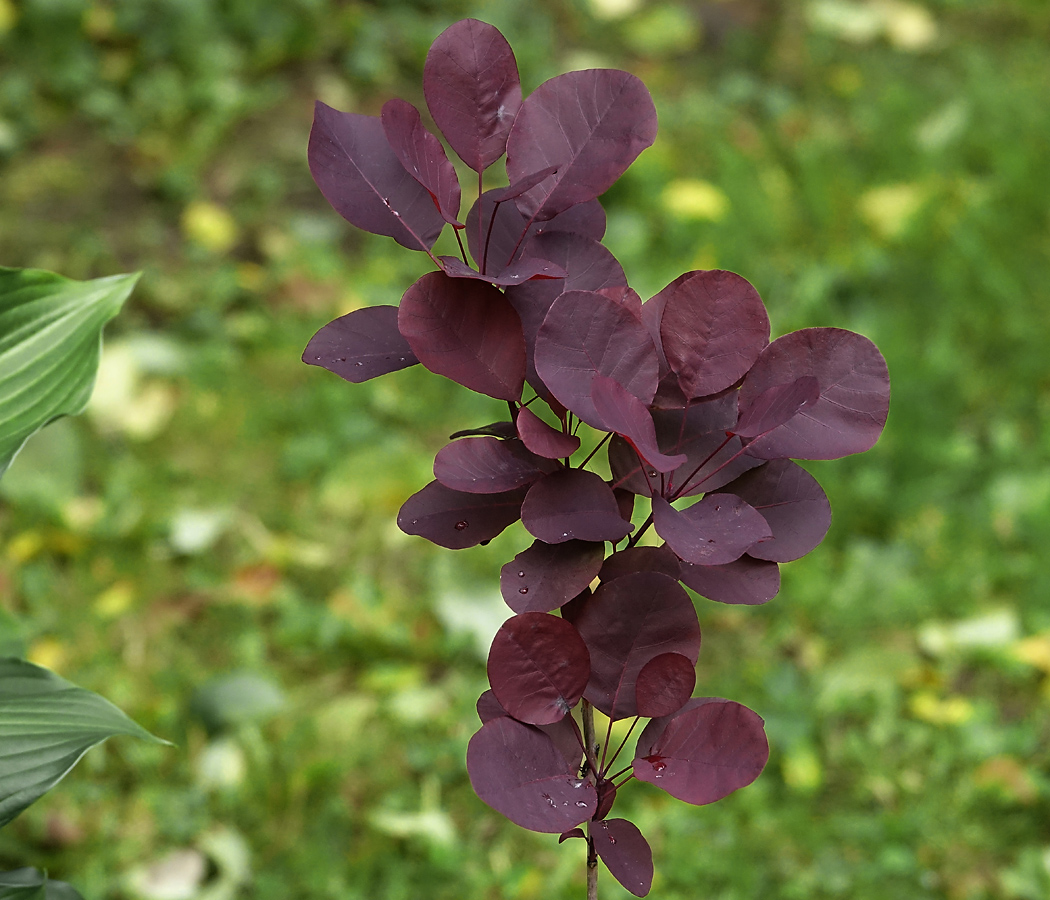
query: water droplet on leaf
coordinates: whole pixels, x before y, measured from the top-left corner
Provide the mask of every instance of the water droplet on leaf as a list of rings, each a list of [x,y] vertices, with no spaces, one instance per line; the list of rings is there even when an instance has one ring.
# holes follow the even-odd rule
[[[461,520],[454,525],[455,530],[461,531],[467,528],[469,523],[465,520]]]
[[[523,594],[527,594],[529,589],[527,587],[523,587],[519,589],[519,593],[525,595]]]

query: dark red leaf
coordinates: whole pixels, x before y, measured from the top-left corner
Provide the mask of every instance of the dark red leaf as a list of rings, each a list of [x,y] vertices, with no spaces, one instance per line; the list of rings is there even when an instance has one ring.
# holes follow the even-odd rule
[[[628,820],[614,819],[597,822],[590,827],[595,850],[616,880],[630,893],[639,897],[645,897],[650,891],[654,874],[654,868],[651,848],[638,828]]]
[[[631,522],[632,520],[635,503],[635,495],[628,491],[614,487],[613,491],[621,517],[626,521]]]
[[[520,826],[537,832],[562,833],[592,817],[597,805],[597,793],[592,783],[580,778],[548,736],[540,730],[504,715],[489,721],[470,739],[467,751],[467,769],[473,789],[482,801]]]
[[[652,720],[639,738],[633,769],[637,779],[655,784],[680,800],[697,805],[712,803],[753,782],[761,772],[768,759],[768,745],[761,717],[741,704],[717,698],[699,698],[690,702],[672,718]]]
[[[473,436],[490,436],[507,439],[513,438],[517,436],[517,430],[513,422],[505,421],[500,421],[476,428],[459,430],[450,435],[450,440],[454,440],[459,438]]]
[[[820,398],[786,423],[748,445],[748,454],[761,458],[831,459],[865,451],[875,444],[882,432],[888,413],[890,387],[888,371],[884,358],[873,343],[861,335],[838,328],[808,328],[785,335],[768,346],[748,374],[741,389],[740,406],[747,407],[769,388],[809,375],[816,377],[820,385]]]
[[[570,716],[566,717],[554,723],[537,727],[551,739],[556,748],[566,761],[570,771],[578,771],[583,755],[583,750],[576,730]],[[502,707],[490,688],[482,693],[476,704],[478,714],[483,724],[500,716],[509,716],[508,712]]]
[[[744,556],[739,559],[724,565],[708,566],[682,563],[680,573],[681,581],[702,596],[715,601],[735,605],[760,605],[772,599],[780,590],[780,571],[777,563]]]
[[[696,677],[695,665],[686,657],[678,653],[665,653],[653,658],[639,671],[636,682],[636,701],[639,715],[652,718],[672,715],[680,709],[690,698],[695,685]]]
[[[397,520],[398,526],[407,534],[421,536],[434,543],[450,549],[464,549],[492,539],[520,517],[521,504],[525,496],[524,489],[494,494],[474,494],[452,490],[434,480],[406,501],[400,509]]]
[[[552,232],[574,233],[600,242],[606,233],[607,218],[601,203],[596,199],[577,204],[548,220],[534,222],[529,233],[537,236]]]
[[[590,651],[592,668],[591,677],[584,696],[600,710],[616,719],[637,715],[635,684],[639,671],[655,656],[670,652],[680,653],[695,664],[699,654],[701,637],[696,612],[688,596],[675,580],[665,575],[650,571],[626,575],[602,584],[583,604],[573,621]]]
[[[569,458],[580,447],[580,439],[573,435],[563,433],[545,422],[527,408],[523,407],[518,411],[516,421],[517,433],[527,448],[538,455],[551,459]]]
[[[736,560],[758,542],[772,538],[772,532],[761,514],[737,496],[729,494],[707,494],[702,500],[683,510],[677,510],[661,497],[653,497],[653,523],[657,532],[683,561],[700,565],[722,565]]]
[[[496,698],[491,689],[488,689],[481,694],[476,704],[477,713],[483,725],[491,720],[508,714]]]
[[[375,377],[405,368],[419,362],[397,327],[397,306],[377,306],[357,310],[340,317],[321,328],[311,339],[301,357],[305,363],[325,368],[353,383],[361,383]]]
[[[598,799],[598,805],[593,820],[598,821],[604,819],[609,813],[614,805],[617,792],[617,788],[611,779],[604,779],[599,781],[597,785]]]
[[[486,494],[505,492],[530,484],[550,469],[550,463],[531,454],[519,440],[506,441],[487,437],[469,437],[449,443],[437,453],[434,465],[434,477],[446,487],[462,492]]]
[[[627,548],[616,552],[606,558],[598,575],[603,583],[629,574],[652,571],[666,575],[676,581],[679,580],[680,560],[667,546],[653,547],[644,546]]]
[[[487,283],[465,279],[453,279],[441,272],[431,272],[421,277],[404,295],[399,309],[398,328],[425,367],[472,390],[503,400],[518,400],[523,386],[525,370],[525,344],[518,316],[500,291]]]
[[[667,292],[660,324],[661,344],[670,367],[678,376],[679,384],[688,397],[697,398],[714,394],[735,384],[746,374],[769,342],[769,319],[760,297],[752,285],[738,274],[722,270],[694,272],[671,283],[662,293]]]
[[[558,171],[516,201],[520,210],[529,218],[548,219],[576,204],[598,197],[618,179],[642,150],[654,143],[657,129],[656,111],[648,91],[638,78],[623,71],[594,69],[561,74],[539,86],[522,104],[509,135],[507,146],[507,173],[512,182],[548,166],[558,166]]]
[[[651,402],[656,390],[658,362],[652,341],[643,324],[625,307],[598,293],[590,291],[567,291],[554,301],[537,333],[535,352],[535,363],[537,374],[557,400],[588,424],[601,429],[603,421],[595,409],[590,395],[595,375],[603,375],[616,381],[645,405]]]
[[[687,460],[685,455],[666,456],[658,449],[655,428],[651,414],[645,405],[618,382],[601,374],[593,376],[591,392],[591,402],[603,430],[616,433],[626,438],[643,459],[657,471],[662,473],[674,471]]]
[[[404,167],[388,143],[380,118],[338,111],[317,101],[309,142],[308,159],[311,173],[322,193],[335,210],[353,225],[370,232],[390,236],[407,249],[422,250],[432,247],[445,223],[428,192]]]
[[[760,393],[746,408],[741,409],[738,423],[732,430],[740,438],[756,438],[787,422],[802,410],[816,402],[820,395],[820,385],[814,376],[803,376],[789,383],[773,386]]]
[[[515,57],[509,43],[495,27],[474,19],[464,19],[447,28],[431,46],[424,68],[423,85],[426,102],[433,118],[453,149],[470,167],[479,173],[500,158],[506,150],[508,134],[521,104],[521,89]]]
[[[461,200],[461,190],[458,177],[439,140],[423,126],[419,112],[412,104],[400,99],[392,99],[385,103],[381,112],[381,123],[390,146],[404,167],[428,192],[445,221],[457,228],[464,227],[457,221]]]
[[[557,172],[557,166],[549,166],[536,172],[529,174],[505,187],[496,189],[490,192],[492,203],[501,203],[517,198],[549,176]]]
[[[502,202],[497,205],[493,198],[497,189],[484,192],[479,201],[475,201],[467,215],[466,222],[466,233],[469,251],[479,269],[483,269],[487,273],[501,273],[512,261],[521,257],[527,239],[523,238],[526,228],[526,221],[513,202]],[[479,207],[481,220],[479,226]]]
[[[526,612],[507,619],[494,637],[488,657],[487,672],[495,697],[507,712],[516,719],[535,725],[547,725],[561,720],[580,699],[590,675],[589,651],[572,624],[562,618],[541,612]]]
[[[563,843],[565,840],[573,838],[585,838],[586,836],[582,829],[577,827],[564,832],[559,837],[559,844]]]
[[[790,460],[772,460],[740,477],[723,489],[724,493],[734,494],[747,502],[762,514],[771,529],[773,537],[749,549],[748,554],[759,559],[786,562],[800,558],[816,547],[823,539],[831,525],[831,507],[826,495],[816,480],[805,470]]]
[[[563,279],[566,273],[558,266],[545,260],[533,259],[520,259],[500,271],[498,275],[484,275],[470,267],[459,258],[452,256],[439,256],[438,258],[446,275],[453,278],[469,278],[500,286],[508,286],[520,284],[533,279]]]
[[[633,289],[628,286],[618,286],[614,287],[601,288],[599,292],[629,309],[635,317],[641,320],[641,316],[642,304],[640,296]]]
[[[552,545],[537,541],[502,567],[500,577],[501,594],[509,606],[517,613],[533,611],[545,612],[561,607],[587,587],[597,575],[602,566],[604,548],[601,543],[570,541]]]
[[[564,469],[542,477],[530,487],[521,511],[523,524],[532,535],[549,544],[557,544],[576,539],[586,541],[619,541],[633,530],[633,526],[621,518],[612,490],[597,474],[583,469]]]

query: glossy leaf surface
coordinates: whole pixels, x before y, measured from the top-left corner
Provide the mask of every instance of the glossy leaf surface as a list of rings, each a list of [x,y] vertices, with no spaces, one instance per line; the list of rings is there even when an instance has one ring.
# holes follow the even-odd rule
[[[572,624],[561,618],[542,612],[526,612],[507,619],[494,637],[488,657],[487,666],[488,677],[495,697],[509,714],[520,721],[536,725],[552,724],[564,718],[581,697],[590,675],[589,651]]]
[[[820,385],[820,398],[786,423],[748,445],[748,453],[760,458],[832,459],[869,450],[881,435],[888,413],[890,388],[888,371],[884,358],[871,341],[853,332],[835,328],[808,328],[785,335],[769,345],[748,374],[740,391],[740,405],[747,406],[769,388],[808,375],[816,377]]]
[[[527,216],[546,220],[574,205],[598,197],[620,177],[639,153],[654,142],[657,130],[656,110],[646,87],[636,76],[617,70],[594,69],[561,74],[542,84],[522,103],[507,142],[507,173],[512,182],[548,166],[558,166],[558,172],[518,199],[517,206]]]
[[[525,344],[518,316],[499,290],[487,283],[465,279],[453,279],[441,272],[431,272],[420,278],[404,295],[398,312],[398,327],[419,359],[429,370],[442,375],[472,390],[503,400],[517,400],[520,396],[525,376]]]
[[[736,560],[757,543],[772,537],[772,532],[761,514],[737,496],[729,494],[708,494],[702,500],[683,510],[677,510],[661,497],[653,497],[653,522],[657,532],[683,561],[701,565],[721,565]]]
[[[591,677],[584,697],[606,714],[618,719],[637,715],[636,680],[639,672],[653,658],[664,653],[680,653],[694,664],[698,660],[701,638],[696,612],[686,592],[670,577],[654,572],[642,572],[623,576],[602,584],[583,604],[573,621],[588,647],[591,657]]]
[[[569,458],[580,447],[580,439],[574,435],[563,433],[548,424],[527,408],[523,407],[517,413],[516,422],[517,432],[525,446],[532,452],[549,459]]]
[[[504,492],[530,484],[544,474],[544,468],[538,463],[550,464],[533,456],[520,441],[506,441],[491,437],[467,437],[448,444],[438,452],[434,464],[434,477],[446,487],[462,492],[487,494]]]
[[[424,67],[423,86],[426,102],[435,122],[453,149],[470,168],[480,173],[504,154],[510,129],[521,104],[521,90],[516,61],[512,49],[504,37],[495,27],[474,19],[465,19],[453,24],[436,39],[429,50]]]
[[[500,570],[500,585],[501,593],[508,606],[518,614],[533,611],[545,612],[561,607],[586,588],[597,575],[602,566],[604,548],[601,543],[574,540],[552,545],[537,540],[528,548],[519,553]]]
[[[752,285],[735,273],[719,270],[690,272],[690,277],[681,277],[668,286],[660,324],[661,343],[667,361],[687,396],[697,398],[714,394],[735,384],[747,373],[769,341],[769,319],[760,297]]]
[[[393,306],[377,306],[356,310],[325,325],[313,336],[304,351],[302,358],[305,363],[322,367],[353,383],[361,383],[370,379],[417,364],[418,360],[407,342],[398,329],[398,309]]]
[[[583,469],[565,469],[540,478],[530,488],[521,509],[522,522],[532,535],[549,544],[557,544],[572,540],[595,541],[619,541],[633,530],[633,526],[621,518],[613,491],[597,474]]]
[[[815,478],[800,466],[789,460],[773,460],[758,468],[753,469],[725,487],[722,492],[738,496],[760,512],[772,530],[772,538],[754,546],[748,550],[748,554],[759,559],[786,562],[800,558],[815,548],[823,539],[831,525],[831,507],[826,495]]]
[[[467,493],[450,489],[433,480],[403,503],[398,515],[397,524],[407,534],[421,536],[434,543],[449,549],[463,549],[490,540],[519,518],[525,493],[521,490],[492,494]]]
[[[432,247],[445,223],[427,190],[404,167],[387,140],[380,118],[336,110],[317,101],[308,149],[309,168],[316,184],[333,208],[350,223],[368,232],[389,236],[408,249],[423,250]]]
[[[591,827],[595,850],[616,880],[633,895],[644,898],[650,891],[654,873],[654,868],[651,848],[638,828],[626,819],[611,819],[594,823]]]
[[[538,832],[563,833],[591,817],[596,809],[597,795],[593,784],[579,777],[548,736],[535,727],[506,716],[488,721],[470,740],[467,751],[467,767],[473,789],[481,800],[520,826]]]
[[[652,718],[672,715],[680,709],[690,698],[695,685],[696,677],[695,665],[686,657],[678,653],[665,653],[652,658],[639,672],[636,681],[636,701],[639,715]]]
[[[681,564],[680,577],[682,582],[702,596],[718,602],[736,605],[760,605],[774,598],[780,589],[780,575],[778,563],[744,556],[737,560],[723,565],[694,565],[687,563]]]
[[[695,805],[712,803],[753,782],[761,772],[768,759],[768,745],[761,717],[741,704],[726,700],[705,698],[691,701],[672,718],[652,720],[639,738],[633,768],[636,777],[660,787],[676,798]]]

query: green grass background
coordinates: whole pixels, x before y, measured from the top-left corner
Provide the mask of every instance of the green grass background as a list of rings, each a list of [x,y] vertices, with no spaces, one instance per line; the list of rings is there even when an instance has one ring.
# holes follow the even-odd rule
[[[308,338],[329,319],[362,305],[396,302],[427,260],[349,226],[324,203],[305,166],[313,99],[373,115],[394,94],[423,106],[420,74],[429,42],[453,20],[471,14],[501,27],[516,51],[526,90],[572,67],[626,67],[648,83],[660,116],[660,137],[606,196],[609,245],[644,298],[690,268],[728,267],[753,281],[767,303],[776,334],[817,324],[860,330],[884,350],[894,383],[890,419],[880,444],[863,456],[811,465],[833,502],[834,525],[820,549],[785,568],[781,594],[764,608],[735,608],[697,601],[704,638],[697,693],[738,699],[765,717],[773,752],[756,784],[711,807],[693,808],[637,783],[619,801],[654,845],[656,898],[1040,900],[1050,895],[1050,596],[1045,558],[1050,537],[1050,115],[1050,7],[1042,0],[728,0],[724,2],[328,2],[324,0],[0,0],[0,261],[85,278],[143,269],[143,280],[108,332],[100,381],[88,415],[51,426],[29,443],[0,488],[0,643],[111,699],[176,749],[118,739],[89,754],[71,777],[0,834],[0,869],[33,864],[75,884],[89,900],[445,898],[581,898],[583,846],[516,829],[473,797],[462,762],[484,678],[484,645],[506,612],[498,595],[497,569],[528,541],[518,525],[487,547],[453,554],[397,532],[398,505],[430,478],[431,457],[453,430],[490,421],[499,408],[417,368],[357,387],[299,361]],[[602,897],[629,896],[603,873]]]

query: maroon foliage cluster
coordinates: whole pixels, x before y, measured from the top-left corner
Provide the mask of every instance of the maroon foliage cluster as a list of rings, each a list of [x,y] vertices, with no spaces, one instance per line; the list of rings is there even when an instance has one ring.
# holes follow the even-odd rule
[[[487,662],[491,689],[478,702],[482,726],[469,743],[466,765],[480,799],[526,829],[583,838],[629,891],[645,896],[652,880],[652,852],[633,824],[608,817],[618,791],[631,778],[649,782],[688,803],[709,804],[754,781],[767,761],[768,748],[760,716],[731,700],[692,697],[701,638],[696,610],[682,583],[710,600],[734,604],[764,604],[779,590],[779,564],[802,557],[820,543],[830,524],[830,506],[818,483],[792,459],[832,459],[869,449],[886,423],[890,385],[884,359],[867,338],[836,328],[807,328],[770,341],[770,323],[758,291],[742,277],[727,271],[688,271],[645,302],[630,288],[620,264],[601,243],[606,217],[597,199],[656,138],[656,112],[645,85],[625,71],[592,70],[556,76],[523,100],[514,54],[497,29],[468,19],[448,28],[431,47],[423,75],[428,110],[451,149],[478,175],[478,198],[460,222],[461,184],[443,146],[410,103],[392,99],[377,117],[340,112],[318,103],[309,148],[310,169],[325,198],[350,223],[430,255],[436,268],[405,291],[400,305],[356,310],[319,330],[302,357],[355,383],[417,364],[508,405],[508,420],[457,433],[436,456],[433,481],[405,502],[397,519],[401,529],[453,550],[486,543],[518,519],[536,540],[502,568],[499,588],[514,614],[497,633]],[[613,722],[645,718],[631,765],[615,770],[620,748],[609,748]],[[609,717],[605,741],[587,747],[573,709],[583,700]],[[505,154],[508,186],[483,190],[483,173]],[[461,257],[432,254],[444,225],[453,227]],[[610,479],[585,468],[606,441]]]

